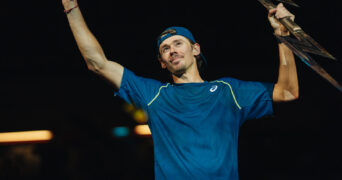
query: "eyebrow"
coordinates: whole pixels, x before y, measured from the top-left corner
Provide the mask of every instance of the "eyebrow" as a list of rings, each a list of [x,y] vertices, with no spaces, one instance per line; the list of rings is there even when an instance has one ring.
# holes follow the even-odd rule
[[[176,39],[172,41],[171,44],[176,42],[179,41],[183,41],[184,43],[184,40],[180,39]],[[165,44],[161,46],[161,50],[162,49],[167,46],[169,45],[167,44]]]

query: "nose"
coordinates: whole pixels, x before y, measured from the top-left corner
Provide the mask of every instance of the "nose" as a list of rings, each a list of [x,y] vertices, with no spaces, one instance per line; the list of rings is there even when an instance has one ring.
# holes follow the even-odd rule
[[[174,47],[172,46],[170,46],[170,54],[171,56],[177,53],[176,52],[176,51]]]

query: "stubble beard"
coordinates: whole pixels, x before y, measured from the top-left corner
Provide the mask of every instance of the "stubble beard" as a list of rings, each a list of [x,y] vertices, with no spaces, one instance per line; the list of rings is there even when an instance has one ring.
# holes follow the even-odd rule
[[[177,67],[174,69],[172,74],[178,77],[179,78],[184,74],[186,73],[189,68],[194,64],[192,63],[187,66],[185,63],[185,60],[183,65],[182,63],[180,66],[181,67]],[[181,63],[183,62],[178,62]]]

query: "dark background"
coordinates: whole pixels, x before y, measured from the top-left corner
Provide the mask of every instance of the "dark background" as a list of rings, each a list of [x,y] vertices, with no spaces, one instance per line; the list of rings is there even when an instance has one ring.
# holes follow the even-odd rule
[[[76,46],[60,1],[12,1],[4,0],[0,8],[1,19],[0,104],[0,132],[47,129],[54,133],[54,139],[48,143],[19,145],[0,145],[0,179],[153,179],[153,146],[151,138],[144,138],[133,135],[122,139],[116,139],[111,135],[112,127],[125,126],[132,128],[137,124],[123,109],[124,102],[113,95],[113,88],[88,70]],[[99,1],[79,1],[83,14],[89,27],[101,44],[108,58],[117,62],[143,76],[168,81],[168,74],[161,69],[155,55],[156,37],[167,27],[175,25],[187,27],[192,31],[209,63],[206,75],[208,81],[224,76],[229,76],[245,80],[276,82],[277,78],[278,62],[277,44],[267,20],[267,10],[257,1],[144,1]],[[240,179],[342,179],[341,130],[342,93],[297,59],[297,66],[300,85],[300,98],[296,101],[284,104],[275,104],[275,117],[249,121],[240,128],[239,149],[239,169]],[[298,2],[301,8],[286,7],[296,15],[296,21],[301,27],[340,61],[336,62],[313,55],[318,63],[340,82],[342,82],[341,19],[340,7],[337,0],[316,1],[304,0]]]

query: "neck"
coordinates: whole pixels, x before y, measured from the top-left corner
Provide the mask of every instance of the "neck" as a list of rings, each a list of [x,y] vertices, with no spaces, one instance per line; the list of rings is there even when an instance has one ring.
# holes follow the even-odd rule
[[[204,82],[204,80],[202,79],[196,66],[194,67],[196,68],[191,68],[189,69],[185,72],[179,75],[172,74],[172,78],[175,84],[176,83],[189,83]]]

